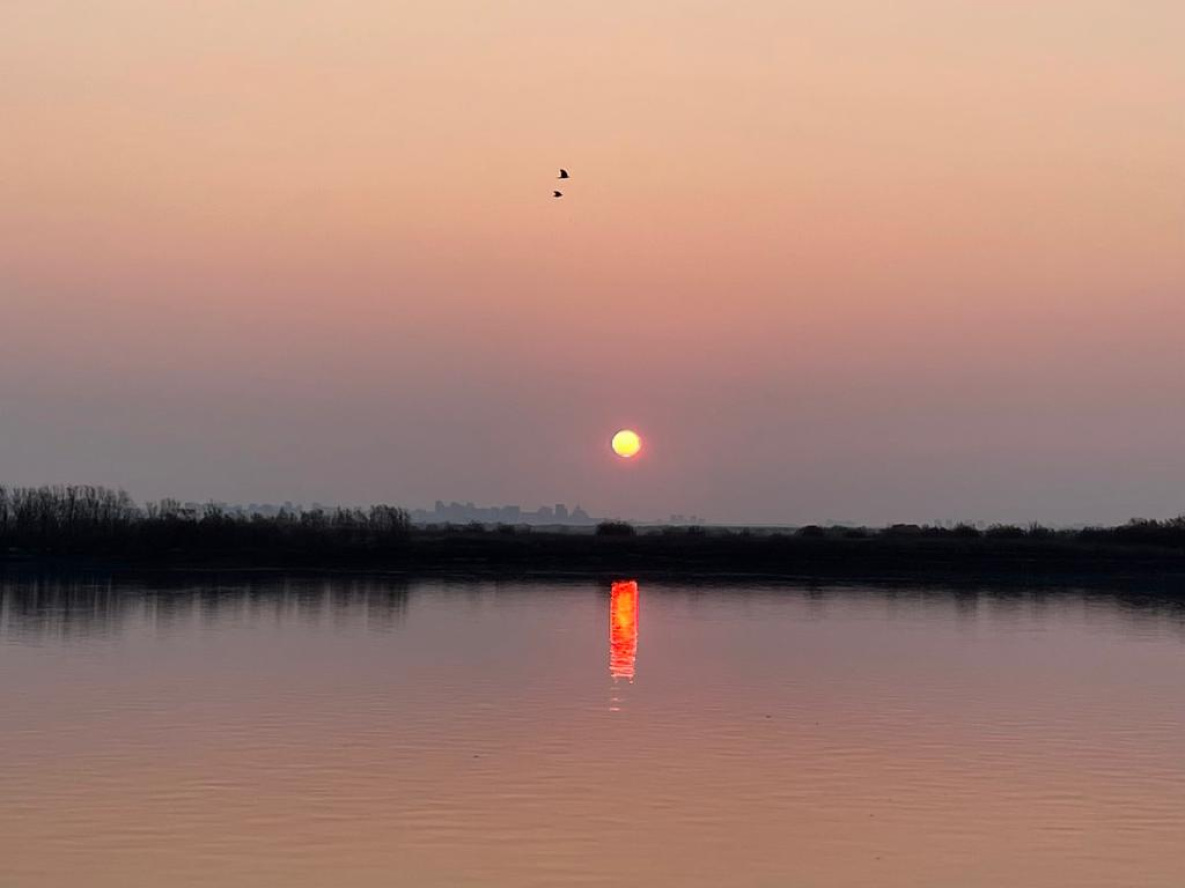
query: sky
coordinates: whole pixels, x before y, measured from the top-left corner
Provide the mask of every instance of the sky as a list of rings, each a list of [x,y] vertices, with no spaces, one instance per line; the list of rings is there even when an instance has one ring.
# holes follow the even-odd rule
[[[768,523],[970,520],[1091,524],[1185,513],[1185,3],[1163,0],[898,0],[632,0],[482,0],[6,0],[0,7],[0,484],[104,483],[150,498],[430,505],[434,500],[581,505],[595,514],[646,519],[693,511],[714,521]],[[628,464],[610,454],[612,432],[629,425],[643,434],[644,454]],[[559,166],[572,171],[562,201],[550,198]]]

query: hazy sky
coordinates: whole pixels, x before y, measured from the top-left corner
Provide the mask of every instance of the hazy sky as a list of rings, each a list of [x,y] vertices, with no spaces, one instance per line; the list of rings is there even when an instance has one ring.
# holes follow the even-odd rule
[[[138,497],[428,504],[438,498],[494,503],[579,502],[595,513],[650,517],[694,510],[716,520],[983,520],[1108,521],[1185,512],[1185,4],[1177,0],[848,0],[631,0],[432,0],[4,0],[0,5],[0,484],[82,481],[124,486]],[[623,466],[608,451],[609,435],[624,424],[638,427],[649,445],[643,460]],[[573,172],[562,202],[549,197],[559,165]]]

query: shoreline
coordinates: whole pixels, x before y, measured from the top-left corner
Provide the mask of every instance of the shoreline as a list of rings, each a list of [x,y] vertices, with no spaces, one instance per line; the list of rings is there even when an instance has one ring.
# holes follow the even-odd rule
[[[0,571],[19,573],[197,573],[381,575],[404,579],[576,580],[629,578],[643,581],[811,583],[942,584],[960,586],[970,584],[1089,586],[1150,583],[1185,594],[1185,549],[1133,544],[1095,544],[1063,538],[1012,540],[944,537],[900,538],[882,535],[858,539],[781,536],[646,534],[615,537],[536,533],[511,535],[461,530],[430,533],[417,531],[382,548],[302,547],[298,548],[178,547],[162,551],[96,547],[87,552],[10,552],[0,555]]]

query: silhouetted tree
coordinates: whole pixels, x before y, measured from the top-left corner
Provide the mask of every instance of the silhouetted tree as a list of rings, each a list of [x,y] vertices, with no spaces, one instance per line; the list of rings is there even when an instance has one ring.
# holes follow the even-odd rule
[[[627,537],[636,535],[636,529],[628,522],[612,520],[610,521],[602,521],[596,526],[595,533],[597,536],[608,537]]]

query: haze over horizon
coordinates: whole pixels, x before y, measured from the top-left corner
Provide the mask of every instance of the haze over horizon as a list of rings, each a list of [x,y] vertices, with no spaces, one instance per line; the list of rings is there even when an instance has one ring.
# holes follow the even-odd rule
[[[581,503],[591,514],[648,517],[694,512],[721,523],[972,521],[1104,523],[1185,513],[1185,348],[1185,53],[1185,4],[1171,2],[904,0],[900,3],[674,0],[411,4],[334,0],[181,3],[140,0],[7,0],[0,20],[0,454],[0,484],[92,483],[123,487],[139,499],[359,502]],[[633,464],[612,457],[609,436],[636,427],[647,446]],[[563,201],[550,197],[559,167],[570,170]]]

